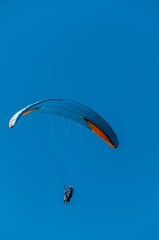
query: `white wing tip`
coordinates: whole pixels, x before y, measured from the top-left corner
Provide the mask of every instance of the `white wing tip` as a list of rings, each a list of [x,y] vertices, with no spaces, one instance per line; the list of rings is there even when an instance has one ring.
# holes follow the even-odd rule
[[[11,118],[11,120],[9,122],[9,128],[13,128],[15,124],[16,121],[15,118]]]

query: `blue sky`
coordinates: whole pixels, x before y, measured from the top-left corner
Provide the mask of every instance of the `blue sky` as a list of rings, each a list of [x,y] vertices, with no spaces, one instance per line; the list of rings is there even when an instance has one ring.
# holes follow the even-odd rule
[[[4,240],[61,239],[120,239],[125,240],[129,239],[158,240],[159,204],[159,158],[158,145],[159,123],[158,105],[159,73],[158,69],[159,61],[159,33],[158,29],[159,19],[158,11],[159,5],[157,1],[96,1],[81,0],[77,1],[38,1],[0,1],[0,54],[1,114],[0,129],[1,133],[0,172],[0,239]],[[86,129],[74,123],[52,116],[45,116],[33,114],[21,120],[14,129],[8,129],[9,118],[17,111],[31,103],[46,98],[65,98],[75,100],[92,108],[108,121],[118,136],[121,145],[116,149],[112,149],[101,140]],[[71,203],[67,206],[63,205],[63,183],[75,185],[75,193]]]

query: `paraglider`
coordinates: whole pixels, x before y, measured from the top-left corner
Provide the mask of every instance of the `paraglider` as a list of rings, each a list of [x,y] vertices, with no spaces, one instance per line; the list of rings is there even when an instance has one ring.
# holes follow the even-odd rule
[[[95,111],[88,107],[84,105],[74,101],[65,99],[45,99],[47,100],[42,100],[34,103],[24,108],[19,111],[10,119],[9,124],[9,128],[13,128],[17,122],[21,119],[21,117],[34,112],[45,113],[53,115],[56,115],[76,122],[84,126],[90,130],[99,137],[106,142],[109,146],[113,148],[117,148],[119,144],[118,138],[117,137],[115,133],[108,123],[98,114]],[[67,189],[65,186],[64,193],[64,202],[65,204],[69,203],[72,197],[74,189],[70,185]]]
[[[70,203],[70,199],[72,198],[73,192],[74,190],[72,186],[66,187],[64,184],[64,203],[66,204]]]

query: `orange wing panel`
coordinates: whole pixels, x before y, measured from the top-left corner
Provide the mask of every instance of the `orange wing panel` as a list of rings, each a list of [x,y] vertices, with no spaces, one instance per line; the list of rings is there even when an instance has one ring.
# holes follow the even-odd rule
[[[24,116],[35,111],[37,109],[31,109],[33,110],[29,110],[23,113],[22,116]]]
[[[38,110],[44,107],[38,107],[40,108],[35,108],[27,111],[22,114],[22,116],[24,116],[28,114]]]
[[[104,132],[91,122],[89,120],[85,119],[92,131],[106,142],[107,142],[108,146],[109,145],[113,148],[115,148],[114,144],[113,144],[109,138]]]

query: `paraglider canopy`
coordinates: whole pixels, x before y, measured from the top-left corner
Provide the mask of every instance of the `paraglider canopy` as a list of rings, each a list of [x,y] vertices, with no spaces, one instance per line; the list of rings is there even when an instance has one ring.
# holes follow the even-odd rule
[[[9,126],[11,128],[15,126],[15,125],[21,117],[34,112],[39,112],[52,114],[72,120],[83,125],[89,129],[94,133],[104,140],[107,144],[113,148],[116,148],[119,144],[118,138],[117,137],[115,133],[108,123],[98,114],[95,111],[88,107],[84,105],[74,101],[65,99],[45,99],[47,100],[42,100],[34,103],[24,108],[19,111],[10,119]]]

